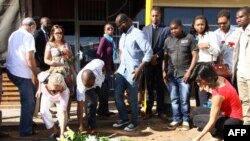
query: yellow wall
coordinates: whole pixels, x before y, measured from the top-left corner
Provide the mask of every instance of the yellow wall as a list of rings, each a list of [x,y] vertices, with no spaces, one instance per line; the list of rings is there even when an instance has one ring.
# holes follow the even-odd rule
[[[231,8],[236,7],[250,6],[250,0],[153,0],[153,5],[156,6],[165,6],[182,7],[227,7]]]

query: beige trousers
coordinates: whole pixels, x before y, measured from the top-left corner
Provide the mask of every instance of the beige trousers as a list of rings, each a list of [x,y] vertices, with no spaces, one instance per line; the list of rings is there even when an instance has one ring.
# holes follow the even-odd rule
[[[243,112],[243,116],[244,124],[250,124],[250,80],[248,80],[242,77],[237,76],[237,83],[238,87],[239,95],[242,105]]]

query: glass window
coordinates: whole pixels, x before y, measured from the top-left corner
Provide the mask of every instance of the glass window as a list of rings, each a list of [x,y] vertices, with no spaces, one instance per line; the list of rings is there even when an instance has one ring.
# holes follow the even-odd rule
[[[169,25],[170,21],[176,18],[180,19],[184,25],[190,24],[191,26],[194,17],[198,15],[201,15],[202,13],[202,9],[200,8],[164,8],[164,24]]]

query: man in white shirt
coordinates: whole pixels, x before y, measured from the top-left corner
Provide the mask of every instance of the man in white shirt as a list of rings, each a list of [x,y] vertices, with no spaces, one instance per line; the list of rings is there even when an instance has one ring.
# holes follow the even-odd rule
[[[237,11],[236,16],[236,21],[238,25],[240,28],[236,32],[234,37],[236,42],[235,43],[234,55],[233,68],[233,78],[237,78],[237,82],[238,90],[241,102],[242,102],[244,124],[246,125],[250,125],[250,74],[249,76],[250,68],[250,58],[249,60],[250,52],[250,8],[246,6],[246,7],[241,8]]]
[[[86,112],[87,126],[86,124],[87,129],[87,133],[94,133],[94,129],[96,128],[96,116],[97,100],[97,96],[98,90],[100,90],[102,84],[105,78],[104,73],[104,63],[102,60],[98,59],[94,59],[90,62],[78,73],[77,78],[77,101],[78,101],[77,105],[77,109],[78,123],[79,127],[78,128],[79,132],[83,132],[83,120],[82,122],[83,110],[84,103],[85,101]],[[86,98],[86,103],[85,100],[85,96]]]
[[[224,9],[220,11],[219,12],[217,15],[217,22],[219,27],[216,31],[215,29],[215,33],[219,42],[219,46],[220,46],[221,53],[223,60],[224,63],[229,65],[229,69],[232,70],[233,58],[233,51],[234,49],[232,45],[231,47],[232,42],[234,42],[234,39],[232,38],[234,34],[236,27],[230,25],[230,14],[229,10],[224,10]]]
[[[36,28],[36,23],[32,18],[28,17],[23,20],[20,28],[12,33],[9,38],[8,43],[8,51],[6,61],[7,74],[10,80],[18,87],[20,94],[21,111],[20,120],[20,136],[24,137],[25,136],[29,136],[35,134],[32,126],[32,122],[33,122],[32,118],[34,111],[34,103],[35,105],[34,96],[34,85],[37,84],[36,65],[34,55],[35,51],[35,42],[32,34],[33,34]]]

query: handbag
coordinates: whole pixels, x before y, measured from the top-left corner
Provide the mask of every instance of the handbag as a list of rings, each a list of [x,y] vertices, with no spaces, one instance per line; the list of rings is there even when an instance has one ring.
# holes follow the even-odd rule
[[[221,53],[220,53],[218,57],[218,61],[217,62],[219,63],[212,63],[212,66],[215,71],[218,75],[226,78],[230,78],[232,77],[232,73],[229,68],[228,64],[224,64],[223,61],[223,59]]]

